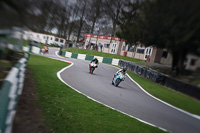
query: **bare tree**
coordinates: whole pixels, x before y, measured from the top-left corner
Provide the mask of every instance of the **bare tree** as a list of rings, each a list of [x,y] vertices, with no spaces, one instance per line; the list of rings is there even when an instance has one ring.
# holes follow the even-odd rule
[[[79,39],[83,26],[86,16],[86,12],[88,3],[90,1],[86,0],[78,0],[77,3],[79,6],[79,14],[78,12],[79,18],[79,25],[78,29],[77,33],[78,31],[77,36],[77,41],[78,43]]]
[[[102,9],[103,5],[103,1],[101,0],[93,0],[90,4],[88,15],[88,20],[92,23],[91,32],[89,33],[93,34],[95,25],[98,19],[100,19],[103,13],[103,7]]]
[[[102,9],[103,5],[103,1],[101,0],[94,0],[90,2],[90,6],[88,12],[89,10],[88,15],[88,21],[92,24],[91,31],[90,33],[93,34],[96,22],[100,19],[101,19],[101,15],[103,14],[103,7]],[[90,47],[91,36],[88,43],[89,45],[89,49]]]
[[[72,32],[73,32],[75,23],[75,21],[77,18],[78,13],[79,9],[77,4],[72,4],[69,6],[70,12],[69,26],[68,33],[68,41],[70,37]]]
[[[106,13],[108,16],[109,17],[111,18],[112,24],[112,30],[110,43],[109,48],[109,50],[112,42],[112,38],[115,36],[116,32],[117,23],[120,17],[121,11],[124,8],[127,1],[128,0],[105,0],[104,3],[105,7],[104,9]]]
[[[105,7],[104,9],[109,18],[111,18],[112,24],[112,31],[111,35],[112,37],[114,36],[116,32],[117,22],[119,19],[121,12],[121,11],[125,6],[125,5],[127,2],[127,0],[105,0],[104,3]]]
[[[20,27],[25,25],[26,23],[26,17],[28,13],[28,8],[29,10],[32,6],[32,1],[28,0],[17,0],[19,1],[11,0],[1,0],[0,3],[0,28],[9,28],[13,26],[20,26]]]

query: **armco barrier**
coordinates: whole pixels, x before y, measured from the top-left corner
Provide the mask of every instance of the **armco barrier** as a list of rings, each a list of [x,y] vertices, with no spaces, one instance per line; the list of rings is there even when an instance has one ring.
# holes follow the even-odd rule
[[[150,79],[151,80],[156,83],[164,85],[165,79],[166,76],[153,70],[137,64],[132,62],[121,60],[119,62],[119,66],[121,67],[125,67],[129,70],[137,74]]]
[[[65,54],[65,57],[71,58],[72,53],[70,52],[66,52],[66,54],[64,51],[60,51],[63,53],[61,54],[62,56],[64,52]]]
[[[197,87],[183,82],[175,79],[173,78],[158,72],[153,70],[137,64],[132,62],[121,60],[119,62],[119,66],[122,67],[127,67],[127,69],[137,74],[147,78],[151,80],[156,83],[160,84],[173,89],[177,91],[181,92],[187,95],[191,96],[195,98],[200,99],[200,88]]]
[[[41,49],[38,47],[34,46],[30,46],[32,54],[33,53],[40,54]]]
[[[118,66],[119,60],[120,59],[116,59],[103,57],[90,55],[82,54],[73,53],[69,52],[61,51],[59,54],[62,56],[69,57],[67,58],[72,58],[84,60],[89,60],[90,61],[95,58],[97,58],[98,59],[100,63],[105,63],[114,65]]]
[[[85,54],[78,54],[77,60],[78,59],[85,60],[86,56]]]
[[[90,60],[90,61],[95,57],[91,55],[86,55],[85,61],[86,60]]]
[[[41,52],[41,48],[34,46],[24,46],[23,45],[22,50],[26,52],[30,52],[36,54],[40,54]]]
[[[185,83],[181,81],[170,77],[166,77],[165,82],[165,84],[164,85],[177,91],[179,91],[195,98],[200,99],[200,88],[197,87],[190,84]]]
[[[94,56],[95,59],[96,57],[101,64],[102,62],[104,57],[96,56]]]
[[[21,58],[11,70],[5,79],[1,87],[0,92],[0,133],[11,133],[12,131],[12,125],[13,121],[16,111],[16,107],[19,97],[20,96],[22,92],[24,79],[25,75],[24,76],[25,71],[26,63],[28,59],[28,54],[25,54],[23,58]]]
[[[62,52],[62,56],[65,56],[66,53],[64,52]]]
[[[127,69],[137,74],[147,78],[154,82],[158,84],[160,84],[178,91],[195,98],[200,99],[200,88],[197,87],[180,81],[163,74],[138,64],[131,62],[128,61],[111,58],[107,58],[103,57],[88,55],[83,57],[82,54],[76,54],[78,57],[78,59],[88,60],[90,60],[90,61],[95,57],[99,58],[99,62],[107,63],[121,67],[127,67]],[[74,53],[68,52],[66,52],[65,57],[71,58],[75,57]],[[63,50],[62,52],[64,52]],[[61,55],[63,55],[62,53]],[[83,58],[85,57],[85,59]]]
[[[112,58],[103,58],[103,62],[102,60],[103,63],[111,64],[112,62]]]
[[[79,54],[73,53],[72,54],[71,58],[73,58],[77,59],[78,55]]]
[[[119,59],[114,59],[113,57],[112,62],[111,64],[114,65],[118,66],[119,64]]]

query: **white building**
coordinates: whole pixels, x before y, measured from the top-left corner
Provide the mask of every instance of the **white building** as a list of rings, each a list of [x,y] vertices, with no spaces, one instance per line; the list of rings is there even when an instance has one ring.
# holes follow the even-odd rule
[[[51,45],[55,45],[59,46],[63,45],[61,46],[65,45],[65,41],[66,42],[64,38],[62,38],[51,35],[40,33],[35,32],[31,31],[24,31],[23,39],[26,40],[30,40],[45,44]]]

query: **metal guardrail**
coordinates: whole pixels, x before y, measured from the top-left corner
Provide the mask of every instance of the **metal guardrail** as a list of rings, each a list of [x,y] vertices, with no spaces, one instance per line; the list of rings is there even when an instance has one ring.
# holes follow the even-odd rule
[[[162,85],[170,88],[183,93],[192,97],[197,98],[195,99],[200,99],[200,88],[197,87],[193,85],[186,83],[183,82],[174,78],[168,76],[163,74],[156,71],[135,63],[127,61],[121,60],[120,59],[118,66],[123,67],[127,67],[127,69],[137,74],[147,78],[151,80],[151,81]]]

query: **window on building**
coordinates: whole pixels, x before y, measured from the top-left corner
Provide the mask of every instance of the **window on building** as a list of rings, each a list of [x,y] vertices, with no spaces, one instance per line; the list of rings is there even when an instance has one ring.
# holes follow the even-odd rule
[[[42,37],[45,39],[45,36]]]
[[[62,44],[64,42],[62,38],[60,41]]]
[[[146,49],[143,49],[137,48],[137,53],[142,54],[144,54],[144,50]]]
[[[51,41],[53,39],[51,36]]]
[[[148,49],[146,49],[146,54],[148,54]]]
[[[186,66],[188,61],[188,58],[185,58],[184,62],[184,66]]]
[[[149,49],[149,54],[151,54],[151,49]]]
[[[163,51],[162,56],[162,58],[167,58],[168,54],[168,52],[167,51]]]
[[[109,48],[110,44],[106,43],[104,43],[104,47],[107,48]]]
[[[191,59],[190,65],[193,66],[195,65],[196,61],[195,59]]]
[[[153,49],[149,49],[149,56],[151,54],[151,50]]]
[[[58,38],[54,38],[56,39],[54,40],[58,42],[59,39]]]
[[[123,52],[126,48],[125,44],[122,49]]]
[[[134,50],[134,46],[129,46],[128,49],[129,52],[133,52]]]

